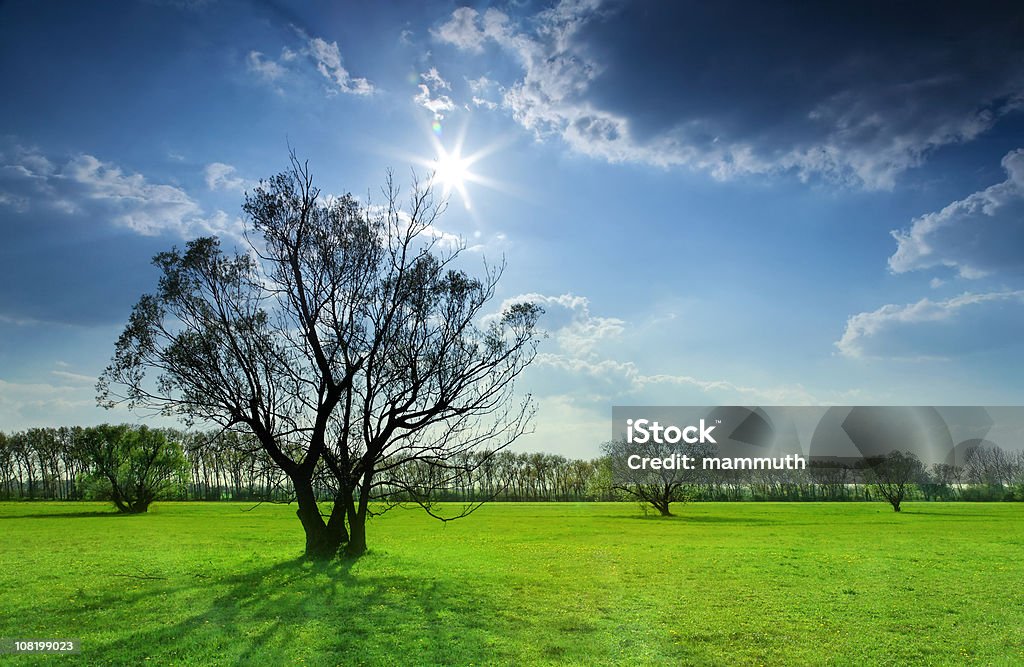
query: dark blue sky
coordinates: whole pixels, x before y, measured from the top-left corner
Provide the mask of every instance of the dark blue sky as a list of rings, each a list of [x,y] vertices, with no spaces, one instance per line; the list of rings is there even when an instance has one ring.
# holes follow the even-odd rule
[[[437,168],[452,204],[436,232],[465,240],[473,256],[508,259],[499,301],[529,294],[545,305],[550,336],[525,382],[541,403],[536,433],[523,447],[589,455],[607,434],[612,404],[1019,404],[1024,402],[1024,13],[1012,3],[670,3],[581,1],[556,3],[273,3],[155,0],[133,3],[0,3],[0,380],[0,429],[132,418],[95,409],[92,387],[135,300],[155,284],[152,254],[210,232],[237,244],[244,226],[240,206],[245,188],[285,167],[289,144],[309,160],[323,190],[375,196],[389,167],[400,177]]]

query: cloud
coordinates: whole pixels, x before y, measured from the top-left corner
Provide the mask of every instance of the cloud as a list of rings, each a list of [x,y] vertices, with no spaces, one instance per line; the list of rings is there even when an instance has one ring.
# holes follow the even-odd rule
[[[56,385],[44,383],[15,383],[0,379],[0,424],[4,425],[5,430],[15,430],[36,426],[51,425],[55,415],[61,416],[77,414],[96,409],[93,387]]]
[[[88,376],[71,372],[60,370],[51,370],[51,375],[71,382],[88,384],[90,386],[94,386],[97,380],[97,378],[93,376]]]
[[[421,83],[417,86],[419,91],[413,98],[416,104],[428,110],[439,119],[444,118],[443,113],[454,110],[455,104],[450,96],[439,92],[443,90],[451,90],[451,84],[443,78],[435,67],[431,67],[429,70],[420,74]]]
[[[469,7],[461,7],[454,10],[449,20],[436,29],[431,31],[432,35],[440,41],[454,45],[461,49],[476,53],[482,53],[485,36],[477,26],[479,12]]]
[[[366,96],[375,92],[376,88],[368,79],[351,75],[344,65],[340,50],[336,41],[329,42],[321,38],[308,35],[300,29],[295,30],[303,41],[303,45],[295,51],[285,45],[279,58],[274,60],[255,50],[250,51],[246,59],[247,69],[265,83],[273,84],[278,94],[284,94],[283,84],[290,78],[297,75],[297,68],[301,57],[314,64],[315,68],[330,84],[327,90],[329,97],[341,93],[362,96]]]
[[[342,59],[337,42],[327,42],[323,39],[314,37],[309,39],[307,46],[309,52],[316,62],[317,70],[334,85],[338,92],[359,95],[368,95],[374,92],[375,88],[366,78],[358,77],[352,77],[348,71],[342,64]]]
[[[610,162],[640,162],[664,167],[685,166],[725,179],[750,174],[792,173],[804,180],[818,178],[875,189],[891,189],[900,173],[921,164],[936,147],[971,141],[1007,115],[1024,108],[1024,49],[1010,21],[995,8],[945,6],[926,18],[908,9],[894,9],[885,24],[867,24],[852,5],[744,6],[745,21],[736,22],[727,5],[601,3],[596,0],[566,0],[528,17],[515,17],[493,8],[480,12],[463,6],[431,33],[436,40],[478,55],[493,46],[520,71],[504,89],[502,104],[515,121],[542,140],[557,137],[573,151]],[[783,43],[780,34],[793,35]]]
[[[256,51],[251,51],[247,57],[247,65],[249,70],[265,81],[274,83],[285,77],[288,72],[287,68],[279,62],[266,58],[263,53]],[[292,53],[286,47],[283,51],[283,55]],[[283,56],[282,62],[286,60]]]
[[[491,95],[496,91],[502,92],[501,87],[494,81],[485,76],[481,76],[475,79],[468,79],[466,80],[472,94],[471,99],[471,103],[476,107],[481,107],[491,110],[495,110],[500,106],[498,102],[491,99]]]
[[[85,376],[70,378],[57,376],[71,383],[23,382],[13,382],[0,378],[0,427],[8,432],[37,427],[78,425],[87,426],[101,423],[136,422],[140,416],[120,406],[109,411],[96,406],[94,379],[87,383]],[[147,416],[147,421],[155,425],[181,427],[178,423],[167,417]]]
[[[556,296],[529,293],[506,299],[498,312],[512,304],[526,301],[540,305],[545,311],[539,324],[549,335],[555,346],[553,350],[545,344],[531,368],[532,381],[538,388],[537,395],[566,396],[579,405],[586,405],[595,410],[604,410],[616,401],[641,401],[666,402],[666,395],[686,403],[679,390],[688,391],[689,400],[699,400],[788,404],[812,404],[817,402],[812,394],[801,386],[779,386],[763,388],[743,385],[724,380],[708,380],[682,374],[644,372],[636,361],[618,361],[619,345],[628,335],[637,335],[640,329],[619,318],[598,316],[591,313],[589,299],[569,293]]]
[[[526,381],[538,404],[537,433],[524,441],[521,446],[535,449],[539,447],[577,455],[595,455],[598,444],[608,438],[610,408],[614,405],[736,405],[755,404],[788,405],[852,404],[864,398],[859,391],[815,393],[799,384],[783,384],[763,386],[673,372],[667,368],[681,363],[676,351],[649,344],[650,355],[639,354],[652,332],[663,331],[664,317],[654,313],[635,325],[623,319],[594,314],[588,297],[570,293],[549,295],[526,293],[504,300],[498,313],[514,303],[534,302],[546,310],[538,323],[550,336],[540,344],[539,353],[527,371]]]
[[[981,293],[967,293],[945,300],[936,301],[926,298],[909,305],[887,304],[874,311],[859,313],[849,318],[843,336],[834,344],[843,356],[851,358],[884,358],[910,360],[944,359],[972,352],[1014,343],[1020,340],[1024,328],[1024,290]]]
[[[694,390],[694,395],[703,395],[705,399],[717,402],[739,402],[750,401],[767,404],[815,404],[820,402],[813,394],[800,385],[765,387],[746,386],[723,380],[709,380],[682,374],[661,373],[653,374],[643,373],[635,363],[603,359],[575,358],[563,355],[544,353],[538,355],[535,364],[540,367],[554,368],[573,376],[584,378],[585,384],[591,391],[601,394],[606,392],[620,400],[631,398],[635,401],[637,396],[642,394],[648,399],[664,402],[665,396],[678,395],[679,388]]]
[[[1007,154],[1001,161],[1007,175],[1006,180],[951,203],[941,210],[914,219],[909,229],[892,231],[899,247],[887,262],[895,274],[938,267],[951,267],[963,278],[973,279],[1001,272],[1020,274],[1024,268],[1024,215],[1024,149],[1017,149]]]
[[[585,297],[568,293],[556,296],[548,296],[536,293],[526,293],[507,299],[501,305],[498,312],[503,312],[514,303],[531,302],[542,307],[545,312],[540,321],[540,326],[549,333],[562,351],[575,357],[592,354],[602,342],[618,338],[624,330],[626,324],[622,319],[593,316],[590,312],[589,300]]]
[[[16,146],[0,154],[0,192],[15,214],[25,215],[34,211],[48,211],[62,217],[86,221],[105,222],[148,236],[171,233],[186,239],[207,233],[241,238],[241,222],[220,210],[209,216],[197,202],[182,189],[173,185],[151,182],[139,173],[127,173],[118,166],[84,153],[74,155],[61,163],[46,156],[36,149]]]
[[[441,76],[436,67],[431,67],[429,70],[420,74],[420,79],[434,90],[438,90],[442,89],[451,90],[451,84]]]
[[[214,162],[206,166],[204,170],[205,181],[209,190],[214,191],[222,190],[233,191],[241,191],[245,189],[246,185],[246,181],[236,175],[237,171],[233,166],[224,163]]]

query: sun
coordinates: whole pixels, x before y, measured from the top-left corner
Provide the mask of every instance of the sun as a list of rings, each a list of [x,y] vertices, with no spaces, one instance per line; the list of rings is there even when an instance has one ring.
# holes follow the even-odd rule
[[[468,194],[466,188],[466,181],[475,179],[470,170],[473,160],[461,156],[459,146],[449,154],[439,143],[436,147],[438,154],[432,164],[434,181],[442,187],[445,196],[449,196],[452,190],[456,190],[469,209],[469,203]]]
[[[430,182],[443,193],[444,197],[449,198],[454,192],[467,210],[472,210],[468,187],[470,183],[498,190],[507,189],[503,184],[476,172],[474,166],[484,158],[503,148],[507,141],[499,140],[469,154],[464,154],[466,128],[464,126],[448,147],[442,141],[436,120],[430,137],[433,155],[430,157],[407,155],[411,161],[428,169],[431,175]]]

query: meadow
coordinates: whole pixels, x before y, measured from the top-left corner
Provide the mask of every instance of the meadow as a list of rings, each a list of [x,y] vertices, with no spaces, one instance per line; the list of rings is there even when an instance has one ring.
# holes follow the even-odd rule
[[[467,518],[444,525],[415,510],[395,510],[369,523],[370,553],[357,560],[320,564],[301,561],[302,532],[292,506],[219,503],[156,503],[146,515],[120,516],[102,503],[0,503],[0,637],[62,637],[82,639],[79,656],[2,656],[3,663],[347,665],[514,664],[1024,664],[1024,504],[908,503],[899,515],[881,503],[698,503],[674,506],[675,518],[646,515],[634,504],[489,504]]]

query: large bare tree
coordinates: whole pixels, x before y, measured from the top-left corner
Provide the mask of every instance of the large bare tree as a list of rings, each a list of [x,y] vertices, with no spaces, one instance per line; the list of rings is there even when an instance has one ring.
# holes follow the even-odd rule
[[[538,305],[517,302],[500,313],[486,313],[503,268],[484,265],[481,278],[466,273],[461,244],[450,245],[434,226],[445,205],[415,179],[405,209],[389,173],[381,206],[361,206],[352,196],[324,197],[314,183],[308,167],[291,155],[290,169],[263,182],[246,197],[243,209],[251,226],[249,246],[241,252],[225,252],[217,238],[201,238],[154,258],[162,273],[156,293],[141,297],[117,343],[115,353],[98,386],[101,404],[151,408],[229,429],[251,432],[292,483],[310,557],[331,557],[344,543],[350,556],[366,550],[365,526],[378,498],[416,501],[433,514],[432,493],[486,457],[465,457],[470,450],[499,451],[525,432],[533,410],[529,397],[516,399],[514,384],[536,353]],[[325,516],[318,505],[317,488],[331,488],[333,505]],[[411,483],[402,471],[425,466],[433,471]]]

